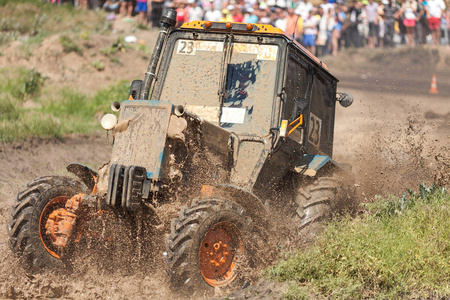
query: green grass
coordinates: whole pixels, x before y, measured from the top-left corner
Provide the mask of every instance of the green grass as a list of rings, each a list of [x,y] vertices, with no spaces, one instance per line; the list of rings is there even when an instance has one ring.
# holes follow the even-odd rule
[[[64,5],[60,6],[49,3],[45,3],[41,0],[0,0],[0,45],[22,38],[30,39],[30,43],[35,43],[47,36],[52,34],[73,32],[82,34],[84,32],[103,32],[109,29],[109,25],[105,18],[105,13],[101,11],[83,10],[79,10],[70,5]]]
[[[88,134],[103,130],[100,125],[100,119],[103,114],[110,112],[110,104],[116,100],[126,100],[130,83],[123,81],[99,91],[92,97],[68,88],[57,88],[45,85],[45,81],[40,74],[33,70],[28,70],[21,68],[15,69],[0,69],[0,142],[8,142],[35,137],[48,138],[60,138],[67,134],[76,133]]]
[[[445,188],[428,187],[421,185],[419,194],[410,191],[401,197],[393,197],[384,200],[380,199],[368,207],[367,214],[356,219],[347,218],[331,223],[314,246],[301,251],[269,270],[269,275],[277,280],[290,282],[290,289],[285,295],[285,299],[307,299],[311,297],[317,297],[337,299],[352,299],[371,298],[378,299],[421,298],[450,298],[450,196]]]

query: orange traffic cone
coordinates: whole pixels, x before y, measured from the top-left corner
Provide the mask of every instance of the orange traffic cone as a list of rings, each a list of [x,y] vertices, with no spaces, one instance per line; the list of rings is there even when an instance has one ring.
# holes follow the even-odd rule
[[[434,73],[433,75],[431,85],[429,92],[430,93],[434,94],[438,94],[437,83],[436,75]]]

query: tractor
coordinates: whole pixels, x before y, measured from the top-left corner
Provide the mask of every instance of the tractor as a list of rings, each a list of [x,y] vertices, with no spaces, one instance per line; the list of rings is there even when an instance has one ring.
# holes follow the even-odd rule
[[[137,229],[143,221],[158,220],[158,208],[167,203],[178,203],[178,213],[166,227],[165,248],[162,255],[170,282],[186,291],[193,287],[208,291],[240,284],[248,271],[267,259],[268,247],[275,236],[271,230],[275,218],[282,222],[293,222],[298,230],[329,216],[339,204],[342,191],[351,173],[347,165],[338,163],[332,159],[336,102],[347,108],[354,101],[350,94],[337,92],[337,79],[328,70],[326,65],[284,32],[270,25],[226,22],[197,21],[186,23],[176,28],[176,11],[169,8],[161,20],[161,28],[144,79],[132,81],[127,101],[113,101],[111,107],[114,112],[103,117],[100,124],[113,136],[111,160],[97,171],[77,162],[66,167],[75,176],[44,176],[31,181],[15,200],[8,228],[10,245],[13,251],[28,270],[36,272],[51,269],[63,269],[69,264],[73,246],[84,238],[86,222],[106,211],[118,218],[131,220]],[[274,218],[275,206],[284,213]],[[293,196],[279,196],[280,188]],[[143,240],[154,238],[141,233]]]

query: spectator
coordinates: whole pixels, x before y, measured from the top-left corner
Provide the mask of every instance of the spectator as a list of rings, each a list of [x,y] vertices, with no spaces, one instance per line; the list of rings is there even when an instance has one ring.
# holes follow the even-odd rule
[[[216,22],[220,20],[222,16],[222,14],[220,10],[219,9],[218,10],[216,5],[214,5],[214,2],[211,2],[211,10],[205,12],[204,19],[207,21],[212,21]]]
[[[233,20],[231,15],[228,9],[222,9],[222,16],[220,20],[218,21],[223,22],[233,22]]]
[[[186,20],[186,12],[185,5],[182,3],[181,3],[176,10],[177,14],[177,27],[181,26]]]
[[[339,46],[339,40],[340,40],[344,22],[346,18],[346,14],[345,13],[342,9],[343,5],[339,4],[337,5],[339,6],[335,9],[334,20],[335,18],[334,26],[332,30],[331,39],[331,45],[332,55],[336,56],[338,54]]]
[[[443,0],[428,0],[426,6],[425,4],[425,8],[427,13],[428,24],[432,34],[433,42],[436,45],[440,45],[440,33],[441,27],[440,29],[441,19],[443,14],[445,10],[445,4]]]
[[[297,21],[297,31],[293,33],[295,33],[295,38],[298,43],[303,44],[304,31],[303,28],[304,20],[300,15]]]
[[[244,18],[242,14],[242,12],[240,8],[236,6],[232,11],[231,14],[232,14],[233,22],[239,22],[239,23],[243,22]]]
[[[293,35],[287,32],[287,19],[286,12],[283,10],[282,10],[278,12],[278,17],[274,22],[274,26],[278,28],[279,28],[288,34]],[[289,30],[292,31],[293,33],[293,30]],[[295,27],[295,24],[294,25]]]
[[[366,0],[362,0],[365,2],[359,1],[357,3],[357,7],[361,9],[361,13],[359,17],[359,22],[357,26],[360,37],[360,41],[362,47],[363,46],[367,45],[368,36],[369,30],[368,25],[368,21],[365,7],[368,1]]]
[[[307,0],[300,0],[300,1],[295,11],[296,14],[301,16],[303,20],[306,20],[310,11],[313,9],[313,5]]]
[[[150,9],[151,13],[150,18],[152,25],[153,28],[157,28],[160,27],[160,22],[163,11],[164,5],[164,0],[155,0],[151,1],[151,7]]]
[[[368,44],[369,48],[373,48],[375,47],[378,33],[378,10],[379,6],[378,3],[375,3],[374,0],[369,0],[369,2],[367,3],[365,8],[367,17],[369,31],[368,34]]]
[[[445,14],[446,18],[447,32],[447,46],[450,47],[450,0],[447,0],[447,12]]]
[[[147,26],[147,13],[148,11],[147,0],[137,0],[135,10],[137,14],[138,12],[138,23],[142,25]]]
[[[314,54],[316,49],[316,45],[315,45],[317,33],[318,18],[315,15],[316,12],[314,8],[313,10],[309,12],[308,16],[305,20],[303,24],[304,32],[304,38],[303,43],[306,48],[307,49],[312,53]]]
[[[326,48],[328,36],[327,32],[329,20],[330,18],[329,14],[325,13],[322,6],[320,6],[318,11],[320,16],[320,18],[318,26],[318,32],[316,42],[317,51],[316,55],[319,56],[324,56],[326,53]]]
[[[299,16],[295,14],[295,12],[293,8],[289,8],[287,11],[286,22],[286,33],[292,36],[296,35],[295,34],[295,32],[297,25],[297,21],[298,23]]]
[[[104,3],[103,8],[104,10],[110,12],[117,12],[120,8],[120,1],[118,0],[108,0]],[[112,14],[111,13],[111,18],[114,19],[114,15]]]
[[[202,8],[198,6],[196,0],[188,0],[189,7],[187,9],[186,17],[186,21],[189,22],[196,20],[202,20],[203,18],[203,12]]]
[[[88,8],[87,1],[88,0],[78,0],[78,4],[81,9],[86,9]],[[60,3],[61,1],[62,0],[57,1]]]
[[[408,45],[413,45],[414,43],[414,29],[416,25],[416,21],[417,3],[415,0],[403,0],[401,11],[403,15],[403,23],[406,29],[406,33],[408,42]]]
[[[132,14],[133,7],[133,3],[132,0],[121,0],[120,14],[121,16],[131,18]]]
[[[426,17],[426,13],[425,9],[424,2],[423,0],[418,0],[417,4],[416,23],[416,27],[417,43],[420,44],[426,44],[426,37],[429,31],[428,22]]]
[[[356,0],[353,0],[350,5],[348,12],[348,26],[346,29],[346,47],[354,46],[355,47],[361,47],[361,38],[358,29],[358,24],[360,23],[361,17],[360,19],[361,12],[362,10],[358,7],[357,2]]]
[[[378,46],[382,48],[384,45],[385,31],[384,12],[385,5],[381,2],[380,3],[377,11],[378,29]]]
[[[388,4],[384,6],[384,15],[385,33],[384,31],[385,37],[385,45],[387,46],[394,47],[393,38],[395,31],[395,18],[396,20],[398,14],[399,8],[396,3],[392,0],[388,0]]]

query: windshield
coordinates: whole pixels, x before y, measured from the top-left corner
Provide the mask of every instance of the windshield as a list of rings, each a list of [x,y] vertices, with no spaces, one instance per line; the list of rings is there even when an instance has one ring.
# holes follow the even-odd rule
[[[223,128],[241,134],[253,134],[262,135],[268,132],[270,124],[276,77],[278,46],[244,43],[233,43],[229,55],[225,54],[224,42],[214,41],[187,40],[179,39],[175,44],[172,57],[162,91],[160,100],[184,105],[186,109]],[[219,93],[223,90],[224,96],[220,98]]]

